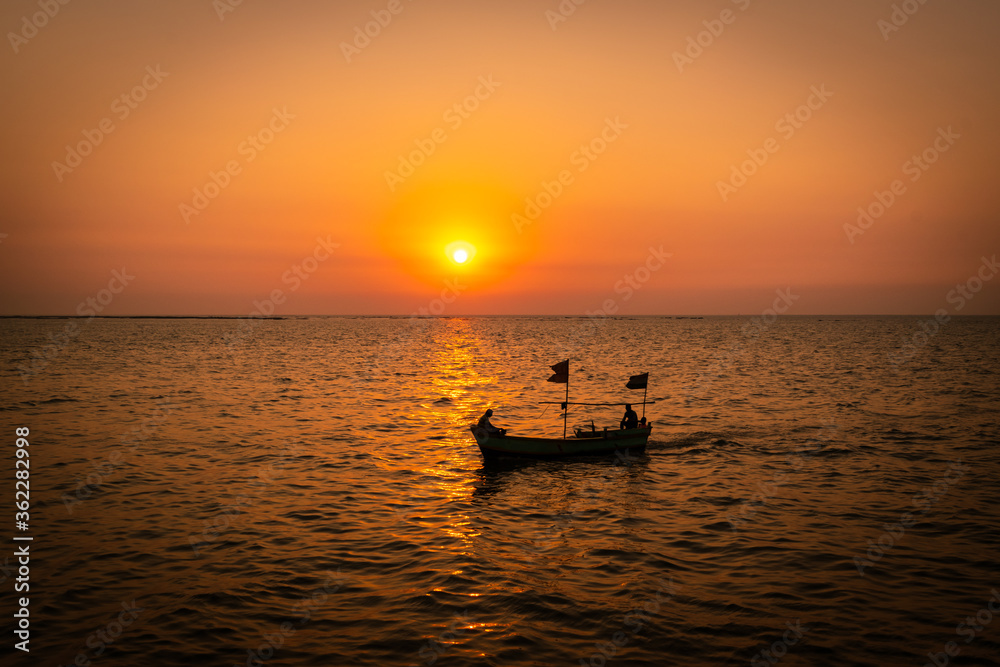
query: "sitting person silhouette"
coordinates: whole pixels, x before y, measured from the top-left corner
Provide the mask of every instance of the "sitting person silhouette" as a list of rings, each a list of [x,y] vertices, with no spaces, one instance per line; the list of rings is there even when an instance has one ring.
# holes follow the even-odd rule
[[[488,409],[478,421],[478,427],[483,428],[489,435],[498,435],[502,436],[506,433],[505,429],[495,427],[490,422],[490,418],[493,414],[493,409]]]
[[[632,409],[631,404],[626,404],[625,408],[625,412],[620,424],[620,428],[625,429],[632,429],[637,428],[639,423],[637,413]]]

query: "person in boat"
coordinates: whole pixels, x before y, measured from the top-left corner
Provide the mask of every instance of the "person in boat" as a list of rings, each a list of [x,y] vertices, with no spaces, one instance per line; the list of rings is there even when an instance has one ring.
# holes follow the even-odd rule
[[[620,424],[620,428],[625,429],[631,429],[638,428],[639,422],[637,413],[632,409],[631,404],[626,404],[625,408],[625,412]]]
[[[505,435],[506,431],[507,430],[493,426],[490,421],[490,417],[494,414],[492,409],[488,409],[478,421],[478,427],[483,428],[489,435]]]

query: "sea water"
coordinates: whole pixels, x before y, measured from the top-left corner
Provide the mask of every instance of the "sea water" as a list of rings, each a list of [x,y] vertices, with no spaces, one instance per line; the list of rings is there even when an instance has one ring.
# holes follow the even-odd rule
[[[515,318],[93,319],[3,319],[0,349],[8,518],[2,568],[5,664],[178,665],[847,665],[1000,664],[999,319],[955,318],[929,334],[923,318],[828,317],[587,319]],[[654,425],[645,454],[485,466],[468,427],[489,407],[495,424],[521,435],[562,435],[563,418],[567,385],[547,383],[550,365],[569,358],[571,402],[632,402]],[[14,522],[16,428],[30,430],[30,519],[23,531]],[[570,406],[567,426],[617,427],[623,407]],[[15,649],[19,598],[29,598],[30,654]],[[16,550],[30,543],[30,572],[19,593]],[[650,373],[647,403],[624,383],[641,372]]]

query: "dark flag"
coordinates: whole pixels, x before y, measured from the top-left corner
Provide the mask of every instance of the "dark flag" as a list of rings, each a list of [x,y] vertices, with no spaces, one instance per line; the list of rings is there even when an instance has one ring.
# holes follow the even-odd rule
[[[568,383],[569,375],[569,361],[568,359],[550,367],[554,373],[548,380],[548,382],[561,383]]]
[[[625,387],[631,389],[646,389],[648,381],[648,372],[641,374],[631,376]]]

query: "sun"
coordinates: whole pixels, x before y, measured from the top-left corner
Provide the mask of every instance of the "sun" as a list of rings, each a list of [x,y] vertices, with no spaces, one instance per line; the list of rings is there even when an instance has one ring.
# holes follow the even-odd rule
[[[476,254],[476,248],[471,244],[463,240],[458,240],[448,244],[445,248],[445,254],[455,265],[465,265],[472,261]]]

